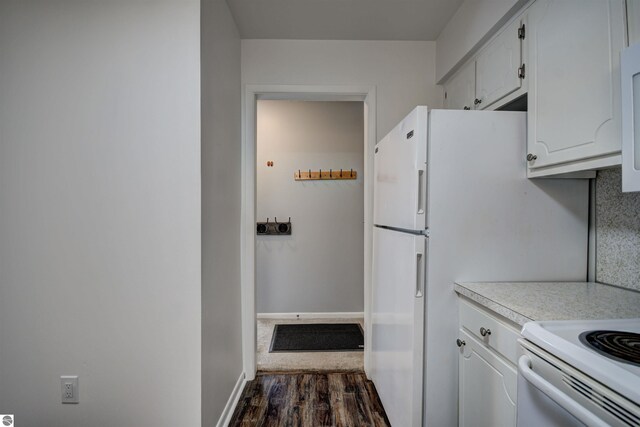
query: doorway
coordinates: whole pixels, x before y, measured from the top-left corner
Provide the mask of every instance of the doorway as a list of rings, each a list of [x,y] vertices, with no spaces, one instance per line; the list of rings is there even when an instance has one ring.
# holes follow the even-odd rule
[[[362,101],[257,100],[256,165],[256,263],[257,371],[320,370],[363,371],[364,292],[364,179],[364,105]],[[306,331],[299,336],[294,333],[296,329]]]
[[[266,222],[268,214],[262,211],[259,186],[269,182],[268,177],[280,174],[288,176],[286,185],[305,183],[295,182],[295,173],[302,174],[303,166],[294,166],[292,158],[287,160],[267,159],[269,152],[261,152],[258,142],[258,112],[263,101],[314,102],[317,108],[321,103],[334,102],[359,103],[363,112],[362,126],[364,131],[360,139],[364,141],[362,170],[356,172],[361,173],[363,192],[361,218],[360,262],[361,269],[359,289],[363,291],[364,325],[365,335],[364,364],[365,374],[368,369],[368,356],[370,349],[369,329],[370,294],[372,199],[371,171],[375,141],[375,87],[259,86],[246,86],[243,110],[243,183],[242,274],[243,362],[246,380],[255,378],[257,366],[256,354],[258,333],[257,322],[259,313],[280,316],[285,312],[291,318],[287,320],[298,322],[297,316],[301,313],[319,313],[336,318],[336,314],[328,315],[322,311],[309,311],[324,297],[303,298],[308,291],[298,293],[302,298],[289,298],[291,293],[296,294],[295,280],[287,284],[278,268],[290,262],[285,255],[294,253],[293,249],[300,250],[301,243],[294,240],[298,220],[292,214],[291,225],[292,236],[286,237],[274,235],[256,237],[257,222]],[[284,212],[275,214],[269,221],[288,222],[290,214]],[[334,172],[332,162],[325,172],[338,173],[341,168],[345,174],[346,166],[338,164]],[[257,278],[257,271],[267,263],[270,269],[264,277]],[[306,165],[307,172],[319,172],[321,166]],[[300,304],[289,308],[285,305],[288,298]],[[279,210],[284,204],[267,205],[267,209]],[[326,301],[331,290],[324,289]],[[262,172],[266,174],[267,180],[259,179]],[[262,293],[265,280],[268,291]],[[305,187],[299,184],[298,189],[304,191]],[[334,183],[319,181],[323,185]],[[273,255],[280,255],[275,262]],[[296,204],[288,206],[292,211]],[[330,311],[345,314],[336,311],[335,307]],[[325,251],[331,251],[331,247],[327,247]],[[275,283],[276,288],[268,288]],[[311,189],[309,181],[306,188]],[[324,290],[316,288],[321,294]]]

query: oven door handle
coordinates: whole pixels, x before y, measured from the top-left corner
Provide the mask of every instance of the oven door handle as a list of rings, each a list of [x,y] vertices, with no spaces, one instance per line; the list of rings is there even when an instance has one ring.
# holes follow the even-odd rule
[[[542,377],[534,372],[532,368],[531,358],[527,355],[522,355],[518,361],[518,365],[519,371],[526,380],[539,390],[550,398],[576,418],[590,427],[607,427],[608,425],[587,409],[576,402],[563,392],[550,383]]]

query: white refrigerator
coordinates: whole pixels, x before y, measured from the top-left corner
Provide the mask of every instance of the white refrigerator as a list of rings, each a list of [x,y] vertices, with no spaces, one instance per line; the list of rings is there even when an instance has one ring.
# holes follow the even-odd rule
[[[546,179],[530,180],[526,178],[526,112],[432,110],[420,105],[378,143],[375,150],[374,176],[373,284],[372,289],[370,374],[392,425],[440,427],[458,426],[458,360],[460,356],[456,343],[458,324],[457,298],[453,288],[454,281],[585,281],[587,276],[588,224],[588,179]]]

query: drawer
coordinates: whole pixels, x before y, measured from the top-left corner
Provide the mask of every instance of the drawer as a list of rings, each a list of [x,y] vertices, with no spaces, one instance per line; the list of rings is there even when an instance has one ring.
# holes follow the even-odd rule
[[[515,364],[517,363],[518,351],[518,346],[517,339],[521,337],[519,331],[513,327],[500,320],[488,311],[474,305],[460,298],[460,327],[467,331],[483,343],[496,351],[508,360]],[[484,337],[481,332],[485,332]]]

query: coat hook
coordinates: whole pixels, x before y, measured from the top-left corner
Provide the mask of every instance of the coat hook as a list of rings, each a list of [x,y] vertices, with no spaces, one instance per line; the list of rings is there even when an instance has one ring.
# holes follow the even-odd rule
[[[342,174],[343,170],[341,168],[340,170],[340,176],[342,179]]]
[[[322,179],[322,171],[320,168],[319,173],[319,179]]]
[[[299,169],[298,172],[298,178],[301,178],[301,173]]]
[[[353,177],[353,169],[351,169],[351,173],[350,177]]]
[[[277,217],[274,217],[274,220],[275,224],[278,224]]]
[[[309,168],[308,173],[308,179],[311,179],[311,171]]]
[[[289,217],[288,223],[291,223],[291,217]]]
[[[331,179],[332,177],[332,169],[330,169],[330,175],[329,175]]]

